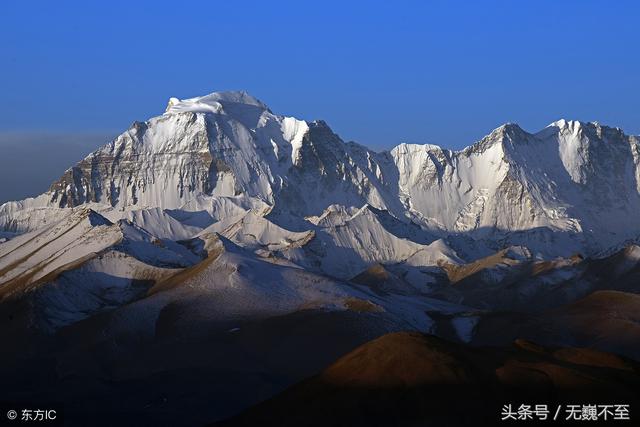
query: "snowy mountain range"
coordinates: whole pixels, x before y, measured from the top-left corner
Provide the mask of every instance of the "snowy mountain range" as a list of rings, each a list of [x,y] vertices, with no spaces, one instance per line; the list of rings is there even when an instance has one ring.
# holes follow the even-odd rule
[[[212,234],[223,237],[258,256],[343,280],[351,279],[373,265],[383,265],[410,288],[428,292],[446,273],[445,265],[464,265],[514,246],[529,263],[576,255],[591,257],[638,238],[640,222],[640,139],[600,124],[560,120],[532,135],[514,124],[503,125],[478,142],[458,152],[431,145],[402,144],[389,151],[375,152],[355,143],[345,143],[322,121],[309,122],[273,114],[266,105],[245,92],[222,92],[185,100],[171,98],[164,114],[142,123],[137,121],[128,130],[72,167],[41,196],[0,205],[0,226],[6,239],[17,236],[0,247],[2,294],[11,294],[14,283],[41,283],[69,270],[86,268],[87,259],[129,240],[158,243],[137,257],[183,267],[201,258],[182,254],[180,243]],[[128,280],[137,279],[137,273],[117,271]],[[28,250],[39,256],[22,256]]]
[[[0,335],[15,345],[4,357],[62,351],[48,347],[47,337],[62,333],[73,345],[64,348],[58,369],[72,375],[95,375],[96,363],[82,359],[87,346],[99,354],[115,379],[140,377],[175,368],[185,361],[176,355],[153,364],[134,362],[125,368],[118,363],[177,342],[202,343],[204,331],[226,337],[231,331],[260,329],[266,335],[313,312],[306,325],[324,325],[308,333],[320,342],[338,346],[326,358],[293,373],[283,367],[273,368],[284,384],[322,367],[330,358],[382,333],[400,330],[446,331],[459,341],[472,342],[486,312],[508,310],[526,313],[572,303],[598,289],[640,292],[636,279],[640,271],[640,248],[636,244],[640,230],[640,138],[596,123],[560,120],[533,134],[506,123],[469,147],[456,152],[433,145],[401,144],[390,151],[376,152],[353,142],[343,142],[323,120],[310,122],[278,115],[246,92],[220,92],[187,100],[170,99],[165,114],[138,123],[67,170],[43,195],[0,205],[0,314],[11,320],[0,325]],[[342,347],[320,332],[324,326],[341,324]],[[252,371],[255,365],[238,363],[233,369]]]
[[[86,205],[113,218],[153,209],[208,213],[210,222],[249,210],[267,211],[275,223],[299,228],[306,217],[327,214],[334,204],[346,208],[362,208],[365,204],[387,212],[403,223],[410,222],[431,233],[456,233],[479,238],[491,238],[531,230],[562,232],[577,240],[588,253],[634,236],[640,222],[635,213],[640,205],[640,140],[619,130],[593,123],[560,120],[532,135],[513,124],[502,125],[484,139],[458,152],[431,145],[402,144],[387,152],[377,153],[353,142],[345,143],[322,121],[308,122],[274,114],[264,104],[244,92],[223,92],[181,101],[172,97],[164,115],[143,122],[135,122],[129,130],[67,170],[42,196],[0,206],[0,224],[5,231],[22,232],[37,229],[45,218],[66,216],[65,209]]]

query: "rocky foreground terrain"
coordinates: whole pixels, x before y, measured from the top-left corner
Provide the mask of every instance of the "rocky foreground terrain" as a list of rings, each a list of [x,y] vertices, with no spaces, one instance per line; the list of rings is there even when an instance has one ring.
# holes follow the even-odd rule
[[[40,196],[0,205],[0,338],[5,345],[0,353],[1,401],[63,401],[68,424],[84,426],[89,415],[95,425],[169,425],[244,424],[307,425],[414,425],[426,420],[443,424],[472,422],[463,414],[435,410],[454,409],[457,397],[474,405],[489,422],[514,387],[526,397],[567,400],[572,397],[611,396],[630,402],[637,400],[640,343],[640,138],[600,124],[560,120],[534,134],[508,123],[462,151],[450,151],[434,145],[401,144],[390,151],[376,152],[354,142],[344,142],[322,121],[309,122],[279,115],[245,92],[221,92],[186,100],[171,99],[164,114],[138,123],[67,170]]]

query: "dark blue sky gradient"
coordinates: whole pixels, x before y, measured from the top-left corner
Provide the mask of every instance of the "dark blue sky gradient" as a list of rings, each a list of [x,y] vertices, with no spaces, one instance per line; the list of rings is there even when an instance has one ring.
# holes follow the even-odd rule
[[[162,2],[4,2],[0,16],[2,79],[1,128],[5,130],[122,131],[134,120],[142,120],[162,112],[169,96],[190,97],[227,89],[246,89],[280,113],[327,120],[345,139],[354,139],[376,148],[390,147],[402,141],[438,143],[453,148],[464,147],[505,121],[514,121],[533,131],[560,117],[599,121],[623,127],[631,133],[640,133],[640,1],[537,0],[533,1],[310,2],[244,1]]]
[[[376,149],[390,148],[400,142],[429,142],[456,149],[470,144],[504,122],[518,122],[525,130],[536,131],[558,118],[593,120],[623,128],[627,133],[640,134],[640,2],[571,0],[497,1],[343,2],[216,1],[162,2],[90,2],[12,1],[0,5],[0,131],[49,133],[103,133],[111,135],[125,130],[133,120],[143,120],[162,113],[170,96],[182,98],[203,95],[216,90],[245,89],[268,104],[274,112],[310,119],[323,118],[346,140],[355,140]]]

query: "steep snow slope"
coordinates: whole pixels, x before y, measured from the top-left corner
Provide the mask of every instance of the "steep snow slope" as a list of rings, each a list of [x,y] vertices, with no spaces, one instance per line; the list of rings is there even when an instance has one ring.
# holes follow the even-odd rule
[[[150,289],[147,297],[119,309],[111,315],[112,334],[117,329],[153,338],[161,316],[165,328],[169,327],[168,322],[184,325],[194,324],[221,323],[230,325],[242,323],[248,319],[262,319],[289,314],[304,310],[353,311],[367,313],[386,319],[383,323],[413,329],[427,330],[432,322],[426,312],[436,310],[455,313],[467,308],[427,298],[408,298],[399,294],[391,294],[383,298],[366,286],[352,285],[326,276],[313,273],[294,265],[278,265],[258,256],[215,233],[203,233],[200,237],[208,253],[207,258],[200,263],[186,269],[178,274],[159,281]]]
[[[218,233],[226,238],[243,247],[254,250],[275,251],[286,249],[292,245],[299,246],[304,244],[314,237],[315,233],[311,230],[303,232],[296,232],[290,231],[279,226],[250,210],[249,212],[236,216],[229,217],[216,223],[204,230],[201,234],[212,233]]]
[[[399,329],[437,331],[440,323],[454,338],[471,342],[495,309],[530,311],[576,299],[600,288],[638,292],[638,241],[640,234],[640,143],[637,137],[594,123],[558,121],[534,135],[508,123],[465,150],[451,151],[432,145],[402,144],[388,152],[377,153],[355,143],[345,143],[322,121],[309,122],[272,113],[265,104],[243,92],[223,92],[185,100],[171,99],[164,115],[139,123],[65,172],[44,195],[0,205],[0,317],[0,337],[13,345],[1,357],[20,361],[30,350],[38,361],[55,353],[55,374],[79,379],[72,402],[103,402],[86,396],[84,378],[94,378],[100,390],[107,381],[134,380],[157,385],[159,372],[182,382],[187,364],[198,385],[215,383],[222,395],[235,386],[237,402],[245,402],[248,389],[272,390],[302,375],[288,370],[298,360],[321,354],[346,330],[349,339],[334,347],[343,350],[366,338]],[[70,346],[53,339],[56,348],[44,353],[52,336],[70,338]],[[274,349],[283,360],[264,362],[265,349]],[[135,411],[149,402],[138,400],[124,402]],[[270,394],[262,391],[250,399],[263,400]],[[210,377],[201,379],[202,367],[207,367]]]
[[[129,221],[123,220],[113,223],[89,208],[68,209],[67,217],[44,228],[21,235],[0,245],[0,301],[8,307],[27,301],[27,318],[41,329],[49,332],[83,319],[99,312],[121,306],[144,295],[149,287],[200,261],[202,256],[191,251],[187,247],[171,241],[161,241]]]
[[[334,206],[317,218],[310,218],[317,223],[316,235],[304,244],[287,248],[284,252],[285,257],[308,268],[315,269],[336,277],[347,279],[352,278],[374,263],[393,264],[403,263],[405,268],[435,266],[440,260],[457,264],[460,260],[454,251],[444,242],[415,227],[391,218],[388,213],[365,205],[349,216],[348,209]],[[423,285],[430,279],[422,278]],[[424,243],[416,243],[411,237]]]
[[[356,275],[373,263],[394,264],[394,269],[404,276],[410,270],[413,274],[413,280],[419,287],[432,280],[430,276],[420,277],[420,268],[436,266],[440,262],[457,263],[461,262],[453,250],[441,239],[437,239],[413,225],[402,223],[385,212],[374,209],[367,205],[359,209],[351,209],[334,205],[318,217],[310,217],[307,231],[294,232],[279,226],[252,211],[219,221],[204,230],[199,236],[217,233],[269,260],[282,264],[288,260],[311,271],[319,272],[343,279],[348,279]],[[428,243],[422,244],[412,241],[410,237]]]
[[[225,92],[182,101],[172,99],[166,113],[145,123],[136,122],[129,130],[73,167],[58,181],[51,186],[49,203],[64,207],[93,201],[111,205],[118,208],[139,207],[179,208],[199,195],[231,197],[242,194],[257,198],[273,204],[278,194],[295,201],[290,211],[323,210],[327,202],[305,200],[303,183],[311,183],[318,179],[325,183],[319,189],[326,192],[325,197],[362,204],[361,192],[370,190],[357,183],[364,179],[364,172],[356,165],[350,165],[346,146],[323,122],[307,122],[275,115],[263,104],[245,93]]]
[[[214,234],[203,233],[193,247],[208,251],[206,260],[158,282],[145,294],[126,295],[118,282],[113,282],[106,298],[94,300],[95,293],[86,293],[85,305],[99,315],[82,319],[74,295],[68,307],[66,298],[75,287],[69,285],[58,300],[47,299],[56,312],[47,314],[59,327],[52,346],[41,345],[29,361],[30,369],[40,357],[49,360],[61,382],[37,381],[38,396],[54,397],[70,404],[67,414],[102,411],[107,407],[147,414],[142,425],[152,418],[166,424],[166,410],[184,406],[186,396],[190,406],[202,407],[205,415],[212,413],[217,417],[229,416],[250,404],[263,400],[289,384],[302,379],[328,363],[332,355],[342,354],[362,342],[390,331],[430,329],[432,321],[426,312],[439,311],[454,313],[469,309],[440,301],[390,293],[383,297],[364,285],[351,284],[288,265],[276,265]],[[8,364],[1,363],[3,378],[14,378],[5,374]],[[159,415],[155,402],[158,395],[163,409]],[[0,336],[7,337],[3,330],[7,323],[0,324]],[[25,350],[18,353],[24,367]],[[171,424],[183,423],[184,419],[172,419]],[[39,342],[29,334],[29,343]],[[80,320],[68,324],[74,315]],[[12,339],[11,351],[17,347]],[[4,363],[7,352],[1,354]]]
[[[400,194],[404,195],[407,208],[419,217],[426,217],[447,230],[479,236],[499,236],[505,232],[548,230],[573,237],[581,244],[585,238],[588,249],[610,245],[638,231],[640,218],[630,214],[638,209],[640,201],[637,185],[639,143],[637,137],[627,137],[622,131],[591,123],[569,122],[562,120],[534,135],[526,133],[516,125],[508,124],[497,129],[478,143],[459,152],[452,152],[433,146],[401,145],[392,151],[400,173]],[[557,252],[568,256],[576,247],[564,239],[562,245],[555,244]],[[512,243],[526,244],[527,237],[517,233]],[[531,243],[544,247],[545,236],[540,236]]]
[[[461,151],[449,151],[433,145],[402,144],[388,152],[376,153],[355,143],[344,143],[323,121],[309,122],[273,114],[266,105],[244,92],[221,92],[185,100],[171,99],[164,115],[139,123],[71,168],[40,197],[0,205],[0,228],[17,233],[33,230],[65,215],[65,208],[88,204],[111,219],[128,218],[163,238],[185,239],[214,222],[257,209],[279,226],[299,232],[310,230],[304,218],[317,219],[332,205],[358,209],[364,205],[385,211],[402,222],[410,221],[433,235],[452,239],[451,243],[483,239],[501,248],[511,245],[525,245],[538,257],[567,256],[576,251],[593,253],[637,235],[640,228],[640,217],[634,214],[640,207],[640,143],[638,138],[596,123],[559,121],[533,135],[512,124],[503,125],[475,144]],[[159,212],[164,211],[179,222],[199,211],[198,224],[179,225]]]
[[[122,241],[123,235],[120,228],[90,209],[81,209],[74,211],[70,211],[67,217],[46,227],[33,232],[21,235],[5,243],[0,246],[0,292],[3,297],[41,279],[57,270],[84,261],[104,249]]]
[[[176,219],[171,211],[164,210],[160,208],[149,208],[151,209],[130,210],[123,212],[112,210],[102,213],[106,218],[116,221],[122,217],[156,237],[163,239],[178,240],[184,240],[192,238],[204,229],[204,226],[213,221],[208,215],[200,215],[199,221],[189,221],[189,215],[178,215]]]

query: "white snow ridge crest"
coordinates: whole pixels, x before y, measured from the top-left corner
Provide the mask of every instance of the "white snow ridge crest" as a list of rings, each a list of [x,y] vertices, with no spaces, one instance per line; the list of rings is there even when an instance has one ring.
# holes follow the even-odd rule
[[[64,295],[46,297],[77,317],[77,304],[90,304],[92,310],[117,305],[134,294],[96,302],[98,291],[89,295],[70,294],[66,285],[75,278],[97,273],[134,283],[153,283],[156,289],[170,289],[180,275],[212,254],[244,253],[217,259],[221,270],[267,261],[274,277],[297,277],[306,270],[305,281],[327,283],[326,275],[343,282],[363,272],[380,275],[395,292],[430,292],[454,266],[472,262],[511,247],[524,247],[531,260],[553,259],[578,253],[588,257],[637,238],[640,220],[640,140],[617,129],[590,123],[561,120],[536,133],[528,133],[514,124],[503,125],[475,144],[457,152],[430,145],[401,144],[390,151],[376,152],[355,143],[345,143],[322,121],[309,122],[275,114],[264,104],[245,92],[222,92],[185,100],[171,98],[164,114],[132,127],[70,168],[42,195],[0,206],[0,298],[55,282]],[[338,304],[348,291],[335,289],[326,304]],[[428,323],[428,317],[404,314],[406,322]],[[52,325],[64,324],[68,319],[56,312]],[[251,279],[241,275],[234,283],[242,287]],[[127,268],[117,266],[115,259],[126,259]]]
[[[320,215],[332,205],[361,208],[364,204],[387,211],[400,221],[410,221],[428,230],[464,233],[477,237],[547,228],[579,237],[598,247],[629,239],[640,221],[634,213],[640,205],[640,151],[638,138],[595,123],[559,121],[532,135],[512,124],[502,126],[476,144],[457,152],[430,145],[402,144],[389,152],[377,153],[355,143],[344,144],[324,122],[308,122],[274,114],[263,103],[244,92],[223,92],[185,100],[171,98],[165,114],[142,123],[136,122],[130,129],[65,172],[46,193],[34,199],[6,203],[0,207],[0,225],[5,231],[22,232],[37,229],[46,218],[65,216],[59,209],[88,204],[97,206],[97,211],[120,211],[125,218],[130,211],[158,208],[208,212],[216,218],[225,212],[212,212],[221,205],[252,206],[264,204],[277,212],[301,218]],[[233,199],[220,203],[221,198]]]

